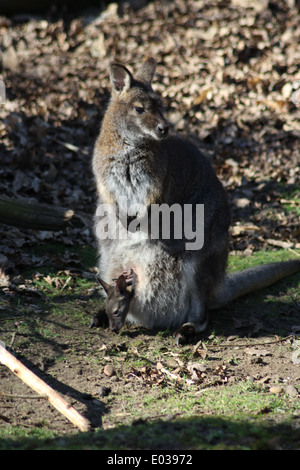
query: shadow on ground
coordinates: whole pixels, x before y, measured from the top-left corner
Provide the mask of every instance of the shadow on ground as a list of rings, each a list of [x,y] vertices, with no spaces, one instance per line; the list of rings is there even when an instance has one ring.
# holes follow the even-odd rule
[[[252,417],[242,421],[234,421],[229,418],[209,417],[194,417],[187,419],[172,419],[164,421],[144,422],[137,422],[127,426],[123,425],[113,429],[99,430],[94,432],[78,434],[72,437],[63,436],[55,439],[41,440],[34,438],[27,438],[16,441],[4,438],[0,444],[0,448],[19,449],[90,449],[113,450],[203,450],[216,449],[283,450],[290,450],[299,448],[300,438],[300,430],[292,424],[259,423]]]

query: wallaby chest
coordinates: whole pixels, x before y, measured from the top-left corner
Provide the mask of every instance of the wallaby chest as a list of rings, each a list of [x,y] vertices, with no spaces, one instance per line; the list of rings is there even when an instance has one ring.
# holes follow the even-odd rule
[[[112,163],[107,167],[106,171],[105,182],[107,190],[112,194],[113,194],[117,202],[121,198],[126,198],[128,205],[141,204],[146,204],[149,193],[151,189],[151,178],[147,170],[144,158],[132,152],[131,154],[125,153],[114,158]]]

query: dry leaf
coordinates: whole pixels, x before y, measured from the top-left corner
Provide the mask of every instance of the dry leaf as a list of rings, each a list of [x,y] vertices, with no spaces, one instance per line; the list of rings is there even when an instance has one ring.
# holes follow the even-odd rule
[[[8,287],[10,283],[9,276],[5,274],[5,272],[1,266],[0,267],[0,287]]]
[[[194,102],[194,106],[196,106],[202,103],[203,101],[208,100],[212,98],[212,88],[210,87],[207,88],[202,90],[198,97],[196,98]]]
[[[110,364],[106,364],[104,367],[103,371],[105,375],[107,375],[109,377],[113,376],[115,373],[114,367]]]
[[[280,112],[286,111],[287,109],[287,102],[283,100],[278,100],[266,99],[262,99],[264,100],[259,100],[258,99],[257,104],[262,104],[273,111]]]

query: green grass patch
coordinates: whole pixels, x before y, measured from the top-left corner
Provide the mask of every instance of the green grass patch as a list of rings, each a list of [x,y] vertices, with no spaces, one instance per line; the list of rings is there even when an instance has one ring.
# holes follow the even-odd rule
[[[300,217],[300,193],[299,189],[296,189],[289,192],[283,191],[282,194],[282,200],[281,200],[285,210],[288,213],[295,213],[296,217]]]
[[[297,256],[291,252],[287,250],[275,250],[269,251],[262,250],[255,252],[249,256],[238,256],[230,255],[228,261],[228,271],[231,272],[238,271],[258,265],[270,263],[277,262],[287,261],[291,259],[297,259]],[[297,253],[300,255],[300,252]]]

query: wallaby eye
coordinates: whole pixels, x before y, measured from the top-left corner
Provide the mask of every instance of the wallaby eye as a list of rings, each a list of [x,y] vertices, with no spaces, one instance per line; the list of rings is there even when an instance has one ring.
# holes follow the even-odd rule
[[[115,317],[119,316],[119,309],[115,309],[113,312],[113,316]]]
[[[133,108],[135,109],[133,110],[135,110],[137,114],[143,114],[145,111],[146,110],[142,107],[137,106]]]

